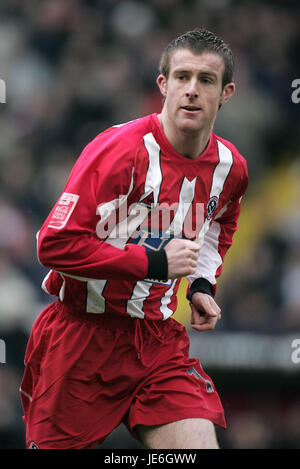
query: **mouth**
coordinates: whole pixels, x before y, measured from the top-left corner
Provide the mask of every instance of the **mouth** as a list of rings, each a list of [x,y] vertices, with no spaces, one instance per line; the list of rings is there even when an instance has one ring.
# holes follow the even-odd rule
[[[188,106],[183,106],[180,108],[184,110],[185,111],[194,113],[193,112],[201,111],[202,110],[201,107],[190,105],[186,105]]]

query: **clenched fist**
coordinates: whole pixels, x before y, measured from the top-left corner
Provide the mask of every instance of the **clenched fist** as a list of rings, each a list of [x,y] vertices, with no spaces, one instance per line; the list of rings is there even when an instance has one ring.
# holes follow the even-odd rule
[[[218,322],[221,318],[221,310],[215,301],[210,295],[203,293],[199,292],[195,292],[192,297],[192,303],[190,303],[191,309],[191,325],[194,330],[200,331],[204,331],[213,330]]]
[[[198,256],[198,252],[200,248],[198,244],[192,241],[184,239],[172,239],[167,245],[164,249],[166,253],[168,261],[168,278],[171,279],[182,277],[193,274],[196,269]]]

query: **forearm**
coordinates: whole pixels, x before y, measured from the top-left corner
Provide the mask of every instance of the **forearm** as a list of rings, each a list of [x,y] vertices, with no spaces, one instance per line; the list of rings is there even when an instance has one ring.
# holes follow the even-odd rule
[[[46,267],[53,270],[58,271],[67,275],[79,277],[83,279],[122,279],[126,278],[136,280],[142,279],[147,276],[148,266],[148,258],[144,248],[136,245],[126,245],[123,249],[119,249],[105,242],[90,234],[80,234],[72,236],[52,235],[40,232],[38,238],[38,257],[41,264]]]

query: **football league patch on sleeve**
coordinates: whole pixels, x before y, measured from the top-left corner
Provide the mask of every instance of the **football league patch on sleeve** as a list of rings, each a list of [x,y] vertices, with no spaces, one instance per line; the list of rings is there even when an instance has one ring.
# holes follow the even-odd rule
[[[56,205],[55,209],[53,213],[52,218],[48,226],[51,228],[61,229],[65,226],[71,215],[79,199],[79,195],[67,193],[63,193]]]

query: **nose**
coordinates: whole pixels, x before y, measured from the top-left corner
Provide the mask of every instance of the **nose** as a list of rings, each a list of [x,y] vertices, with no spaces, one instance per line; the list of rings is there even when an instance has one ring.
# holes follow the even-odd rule
[[[185,93],[187,98],[192,99],[196,98],[200,95],[199,94],[197,87],[197,81],[195,80],[191,80],[189,83]]]

